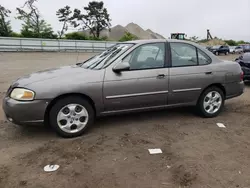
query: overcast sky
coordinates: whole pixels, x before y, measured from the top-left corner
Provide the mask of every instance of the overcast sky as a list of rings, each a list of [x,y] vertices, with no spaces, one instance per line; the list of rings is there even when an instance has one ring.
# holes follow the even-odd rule
[[[250,0],[169,0],[103,0],[106,7],[112,19],[112,26],[119,24],[124,26],[131,22],[137,23],[139,25],[144,29],[150,29],[168,38],[171,32],[183,32],[189,36],[197,36],[201,38],[206,38],[206,29],[210,29],[211,35],[214,36],[225,39],[244,40],[250,41]],[[55,14],[58,9],[66,5],[81,9],[88,4],[89,0],[39,0],[37,5],[42,15],[46,21],[52,25],[55,31],[60,30],[60,25]],[[0,4],[4,6],[12,11],[11,20],[13,29],[17,32],[20,28],[21,22],[14,19],[16,6],[22,6],[25,0],[1,0]]]

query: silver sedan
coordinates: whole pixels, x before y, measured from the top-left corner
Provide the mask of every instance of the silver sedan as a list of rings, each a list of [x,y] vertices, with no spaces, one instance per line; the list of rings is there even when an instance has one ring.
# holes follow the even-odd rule
[[[120,43],[97,55],[81,63],[74,65],[37,72],[19,79],[14,82],[8,90],[3,100],[3,106],[7,119],[12,122],[19,125],[23,125],[43,123],[52,126],[57,133],[63,137],[73,137],[82,135],[86,129],[92,125],[97,116],[113,114],[171,107],[176,106],[196,106],[197,109],[201,116],[209,118],[217,116],[221,112],[225,100],[231,98],[236,97],[242,94],[244,90],[243,75],[241,68],[238,63],[230,61],[223,61],[219,59],[206,49],[194,43],[181,40],[139,40]]]

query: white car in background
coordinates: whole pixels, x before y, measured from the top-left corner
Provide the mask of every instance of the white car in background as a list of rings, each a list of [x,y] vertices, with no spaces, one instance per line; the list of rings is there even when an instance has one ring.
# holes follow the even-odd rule
[[[230,53],[236,54],[235,53],[241,54],[242,52],[243,54],[243,48],[240,46],[231,46],[230,49]]]

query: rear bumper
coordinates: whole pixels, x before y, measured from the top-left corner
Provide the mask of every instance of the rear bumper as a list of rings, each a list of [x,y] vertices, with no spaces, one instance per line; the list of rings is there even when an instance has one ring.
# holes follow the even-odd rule
[[[6,96],[3,100],[3,108],[6,118],[11,122],[18,125],[30,125],[43,124],[45,115],[45,112],[49,101],[45,100],[40,100],[28,101],[22,102],[24,101],[17,101]]]
[[[241,82],[232,83],[226,84],[224,85],[226,92],[226,99],[228,99],[236,97],[242,95],[244,92],[245,86],[243,81]]]

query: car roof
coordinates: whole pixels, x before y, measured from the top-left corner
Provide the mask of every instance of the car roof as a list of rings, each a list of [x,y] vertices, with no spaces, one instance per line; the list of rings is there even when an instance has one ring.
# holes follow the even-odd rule
[[[196,43],[186,40],[170,39],[146,39],[142,40],[135,40],[123,42],[120,43],[126,43],[141,44],[153,43],[160,42],[179,42],[192,44],[196,44]]]

